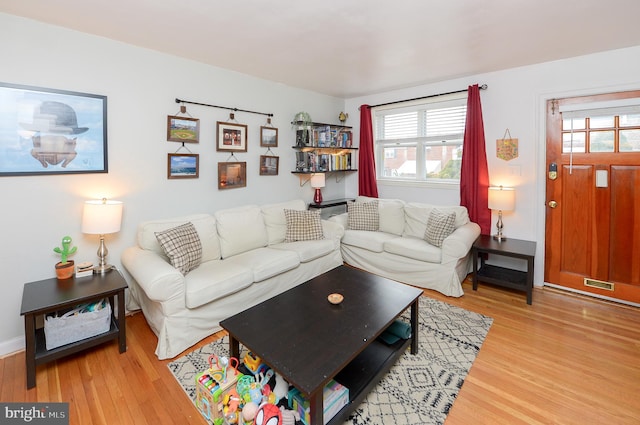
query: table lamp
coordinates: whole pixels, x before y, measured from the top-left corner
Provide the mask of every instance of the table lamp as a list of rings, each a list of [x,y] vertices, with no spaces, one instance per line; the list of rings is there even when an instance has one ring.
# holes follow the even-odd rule
[[[514,188],[499,186],[490,186],[488,193],[488,208],[494,210],[498,210],[497,234],[492,237],[500,242],[507,239],[502,232],[503,228],[502,215],[502,211],[510,211],[514,209],[515,199],[515,192]]]
[[[104,242],[104,235],[120,231],[123,205],[121,201],[108,201],[105,197],[101,200],[91,200],[85,202],[84,207],[82,221],[82,232],[88,234],[96,234],[100,235],[100,244],[97,253],[99,260],[98,266],[94,268],[94,274],[104,274],[114,268],[114,266],[106,263],[106,259],[108,252]]]
[[[311,187],[315,189],[314,200],[314,204],[318,204],[322,203],[322,199],[321,188],[325,187],[325,173],[316,173],[311,175],[310,183],[311,181]]]

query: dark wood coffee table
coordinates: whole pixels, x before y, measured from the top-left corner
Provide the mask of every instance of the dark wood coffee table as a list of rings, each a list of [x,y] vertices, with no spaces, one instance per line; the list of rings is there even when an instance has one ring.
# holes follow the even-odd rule
[[[418,301],[422,290],[345,266],[341,266],[255,306],[222,321],[220,325],[229,332],[231,356],[238,358],[240,342],[310,399],[310,425],[323,425],[323,389],[330,380],[334,379],[349,389],[349,403],[328,423],[341,424],[388,371],[411,343],[411,354],[418,351]],[[389,345],[376,339],[395,319],[411,306],[412,338]],[[329,304],[327,296],[332,293],[344,294],[344,301],[338,305]]]

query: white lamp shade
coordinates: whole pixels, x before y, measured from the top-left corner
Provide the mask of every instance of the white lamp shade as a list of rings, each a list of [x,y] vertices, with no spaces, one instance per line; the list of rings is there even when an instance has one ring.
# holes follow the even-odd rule
[[[325,187],[325,175],[326,174],[322,173],[311,174],[311,180],[310,178],[311,183],[311,187],[316,188],[320,188]]]
[[[514,188],[505,187],[501,186],[493,186],[489,187],[488,196],[488,208],[494,210],[509,211],[514,209],[515,203],[515,192]]]
[[[82,232],[88,234],[106,234],[120,232],[123,204],[121,201],[108,201],[105,199],[101,200],[85,201],[82,220]]]

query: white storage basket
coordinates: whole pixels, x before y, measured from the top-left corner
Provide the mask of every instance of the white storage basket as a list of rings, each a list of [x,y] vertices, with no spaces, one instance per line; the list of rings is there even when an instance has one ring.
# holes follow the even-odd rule
[[[44,325],[46,349],[49,350],[84,339],[107,332],[110,328],[111,320],[111,306],[108,300],[102,300],[102,302],[84,305],[66,313],[62,316],[58,317],[50,316],[46,318]],[[88,307],[99,305],[101,308],[89,311]]]

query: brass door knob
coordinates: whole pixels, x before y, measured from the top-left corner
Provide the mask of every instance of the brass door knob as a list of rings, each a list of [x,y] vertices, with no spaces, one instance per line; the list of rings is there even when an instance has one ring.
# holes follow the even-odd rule
[[[556,208],[558,204],[557,203],[556,201],[552,200],[548,202],[548,206],[551,208]]]

